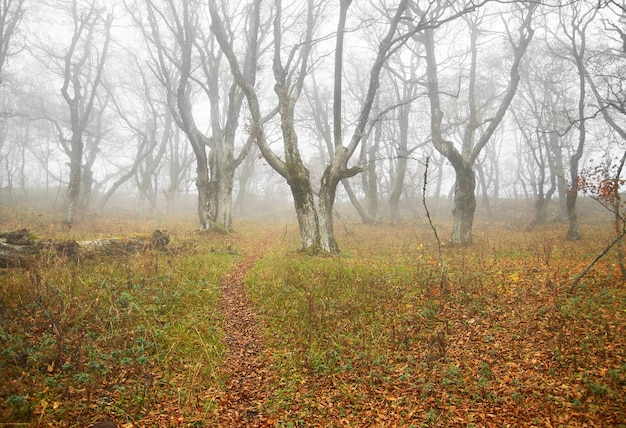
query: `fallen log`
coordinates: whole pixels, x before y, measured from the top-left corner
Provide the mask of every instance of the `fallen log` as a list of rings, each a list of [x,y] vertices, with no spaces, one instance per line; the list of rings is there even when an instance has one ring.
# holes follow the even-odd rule
[[[136,236],[125,238],[109,238],[90,241],[60,240],[51,240],[39,239],[26,228],[22,228],[14,231],[0,232],[0,268],[25,267],[29,265],[38,254],[45,250],[51,250],[60,256],[75,258],[79,256],[125,256],[142,253],[152,248],[161,251],[167,251],[170,243],[169,235],[164,231],[156,230],[149,236]]]
[[[36,254],[40,251],[40,247],[34,237],[27,228],[0,233],[0,268],[17,267],[25,266],[34,254]]]

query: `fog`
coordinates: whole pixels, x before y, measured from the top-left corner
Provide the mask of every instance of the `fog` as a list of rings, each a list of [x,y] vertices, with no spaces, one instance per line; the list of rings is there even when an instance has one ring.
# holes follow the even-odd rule
[[[453,222],[451,241],[469,245],[474,222],[501,220],[522,228],[555,220],[567,223],[569,238],[577,239],[578,219],[594,221],[584,211],[611,204],[601,183],[616,182],[611,198],[619,193],[625,133],[623,100],[624,10],[620,2],[425,2],[378,2],[300,1],[282,5],[255,1],[226,4],[186,1],[179,4],[153,0],[103,1],[91,0],[53,1],[9,0],[0,7],[5,24],[1,35],[0,205],[50,211],[67,223],[78,222],[85,213],[97,215],[196,216],[200,228],[231,230],[232,218],[285,219],[299,223],[303,249],[315,244],[332,253],[339,248],[332,235],[336,221],[402,224],[424,220],[424,197],[436,218]]]

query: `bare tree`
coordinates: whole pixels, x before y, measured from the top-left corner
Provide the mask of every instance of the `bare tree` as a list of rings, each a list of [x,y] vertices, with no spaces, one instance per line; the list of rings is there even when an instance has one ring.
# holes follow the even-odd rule
[[[100,201],[98,209],[101,213],[106,204],[116,191],[125,183],[135,178],[138,192],[136,204],[136,214],[144,214],[146,201],[148,201],[151,212],[155,210],[158,190],[155,180],[173,133],[173,121],[171,113],[165,104],[160,86],[150,79],[141,69],[138,77],[133,75],[133,80],[138,78],[141,82],[140,86],[133,82],[118,82],[117,86],[107,81],[105,85],[115,112],[118,117],[137,142],[137,147],[135,153],[132,157],[132,163],[120,170],[114,183],[105,193]],[[137,58],[133,58],[133,63],[138,66]]]
[[[581,68],[587,84],[591,91],[604,120],[616,136],[622,151],[626,141],[626,128],[623,124],[623,120],[626,116],[626,99],[622,90],[625,78],[621,71],[624,65],[624,56],[626,52],[626,31],[623,27],[623,18],[626,13],[626,6],[610,1],[605,4],[608,9],[601,19],[604,24],[604,33],[608,42],[600,44],[593,53],[594,61],[589,64],[583,63]],[[613,243],[616,247],[617,259],[623,278],[626,278],[626,263],[624,259],[623,239],[626,229],[626,219],[623,212],[624,208],[621,193],[624,183],[622,176],[626,162],[626,150],[617,163],[613,165],[612,155],[607,149],[608,158],[591,190],[595,198],[613,213],[616,238]],[[618,37],[611,37],[611,33],[617,33]],[[577,279],[583,278],[584,272]]]
[[[576,207],[578,192],[580,162],[583,156],[587,135],[587,123],[588,119],[586,109],[587,100],[586,83],[586,70],[585,66],[586,56],[586,32],[589,25],[594,19],[597,12],[597,7],[581,2],[570,4],[571,15],[559,14],[560,26],[566,39],[563,45],[568,51],[568,57],[574,64],[578,73],[578,87],[579,91],[576,115],[571,121],[571,129],[576,128],[578,132],[578,141],[574,151],[570,158],[569,165],[569,188],[567,192],[567,214],[569,226],[567,234],[567,240],[577,240],[581,238]]]
[[[396,35],[399,24],[407,7],[407,1],[401,1],[390,16],[386,34],[380,43],[376,57],[370,71],[370,78],[367,95],[363,103],[352,137],[347,145],[344,144],[342,124],[342,107],[343,49],[348,11],[351,0],[340,1],[338,14],[339,18],[335,41],[335,51],[333,93],[333,155],[321,178],[319,190],[319,201],[316,207],[309,171],[302,161],[294,119],[294,109],[301,92],[310,62],[310,54],[314,36],[314,28],[319,16],[321,5],[309,0],[305,11],[306,19],[306,28],[302,37],[291,49],[285,46],[283,40],[284,29],[282,19],[284,8],[281,1],[275,2],[273,71],[281,121],[284,155],[284,160],[269,146],[261,121],[259,98],[254,88],[242,73],[230,41],[224,29],[223,20],[214,1],[210,1],[212,22],[211,27],[231,65],[231,70],[236,80],[246,95],[252,116],[256,141],[265,159],[288,183],[292,191],[300,233],[302,250],[321,248],[328,252],[337,252],[339,248],[334,237],[333,222],[333,208],[337,185],[341,180],[355,175],[361,171],[359,167],[348,167],[348,162],[362,139],[378,87],[380,72],[390,52],[398,48],[406,39]],[[285,51],[289,53],[286,62],[282,59]]]
[[[526,67],[521,89],[518,94],[518,102],[512,110],[514,119],[527,152],[527,157],[520,166],[520,171],[526,171],[526,181],[533,187],[533,195],[536,199],[534,215],[526,230],[532,230],[535,226],[545,223],[548,218],[548,206],[554,195],[559,194],[559,210],[554,219],[559,220],[566,220],[566,185],[563,147],[570,144],[571,134],[566,132],[568,127],[567,116],[563,113],[572,102],[570,97],[569,82],[573,76],[568,66],[553,55],[543,46],[534,50]],[[520,150],[520,160],[524,152]]]
[[[176,199],[181,190],[185,187],[184,185],[191,173],[190,172],[194,162],[194,156],[188,144],[184,141],[185,137],[178,127],[172,130],[172,137],[168,139],[167,156],[166,154],[168,175],[167,187],[163,188],[167,203],[167,212],[171,213],[176,204]]]
[[[186,135],[193,149],[196,163],[198,198],[198,213],[202,229],[218,228],[227,231],[231,231],[232,215],[232,191],[236,169],[245,158],[253,140],[247,138],[237,154],[235,145],[243,101],[243,94],[237,85],[222,72],[222,54],[219,50],[212,34],[204,32],[204,11],[202,3],[195,1],[177,2],[170,0],[163,2],[145,0],[147,29],[143,27],[142,18],[135,12],[135,19],[142,29],[151,54],[152,69],[167,92],[169,105],[176,123]],[[261,24],[256,21],[247,21],[237,29],[229,27],[229,31],[243,32],[247,40],[244,66],[246,78],[253,81],[255,77]],[[193,109],[201,95],[209,106],[208,117],[197,117]],[[208,132],[202,130],[208,122]]]
[[[71,39],[64,54],[55,57],[59,62],[63,83],[60,91],[69,110],[69,135],[65,134],[64,128],[57,123],[59,138],[65,152],[69,158],[69,179],[65,203],[63,222],[73,223],[80,196],[85,147],[84,134],[90,122],[96,98],[103,74],[110,40],[110,30],[113,18],[111,14],[104,16],[105,10],[99,8],[94,0],[84,4],[77,0],[73,0],[70,6],[70,12],[73,28]]]
[[[4,69],[8,58],[15,53],[14,41],[24,14],[24,6],[25,0],[5,0],[0,3],[0,85],[4,80]],[[10,101],[3,99],[0,113],[0,151],[4,148],[10,125],[8,119],[13,113],[10,108],[12,103]],[[10,190],[12,187],[11,174],[7,164],[4,170],[7,172],[8,186]],[[0,158],[0,162],[4,161],[8,163],[8,154],[5,154],[4,159]],[[28,131],[27,126],[23,131]],[[26,150],[24,145],[21,150]],[[16,135],[19,131],[14,132]]]
[[[456,173],[451,241],[457,244],[466,245],[471,244],[474,215],[476,209],[474,164],[483,149],[491,139],[502,120],[516,92],[520,79],[519,66],[534,33],[531,24],[536,4],[515,5],[515,14],[520,22],[517,31],[517,41],[511,31],[506,30],[513,53],[513,59],[510,69],[510,80],[493,115],[487,117],[484,105],[479,106],[476,90],[477,80],[478,37],[481,31],[481,24],[484,14],[474,16],[468,19],[470,34],[470,43],[469,48],[470,62],[468,86],[468,115],[463,134],[460,151],[443,133],[443,119],[444,115],[439,84],[439,78],[435,33],[434,29],[427,29],[421,38],[426,51],[427,73],[427,84],[431,114],[431,132],[435,148],[450,161]],[[424,13],[418,9],[416,13]]]
[[[315,135],[318,144],[319,158],[322,163],[321,169],[324,170],[328,156],[332,162],[332,156],[334,156],[333,145],[333,139],[331,127],[332,121],[330,115],[332,112],[332,98],[327,93],[323,93],[319,85],[314,73],[311,74],[311,85],[304,88],[304,94],[310,110],[311,117],[303,119],[310,123],[311,132]],[[361,218],[362,222],[367,224],[372,222],[358,198],[348,179],[343,179],[341,182],[353,206]]]
[[[418,50],[419,44],[416,44],[409,59],[409,64],[405,63],[402,55],[396,55],[386,68],[389,73],[395,99],[393,129],[398,131],[392,139],[394,151],[392,157],[395,166],[393,175],[391,179],[391,187],[389,197],[389,203],[392,223],[397,224],[401,221],[400,208],[400,198],[404,189],[408,160],[418,148],[426,143],[409,145],[411,127],[409,122],[411,117],[413,102],[421,93],[422,82],[418,78],[418,69],[421,57]]]
[[[14,48],[12,42],[24,15],[24,6],[25,0],[4,0],[0,2],[0,84],[3,80],[3,69],[7,59],[12,55]]]

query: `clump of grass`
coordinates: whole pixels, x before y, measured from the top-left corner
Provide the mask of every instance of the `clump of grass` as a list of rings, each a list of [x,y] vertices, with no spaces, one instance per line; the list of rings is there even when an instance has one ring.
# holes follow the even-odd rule
[[[294,344],[301,354],[302,360],[310,369],[324,372],[339,370],[342,362],[364,352],[374,356],[381,347],[392,346],[399,333],[393,335],[388,324],[390,314],[398,315],[400,306],[412,304],[421,291],[416,285],[415,270],[383,263],[367,265],[343,257],[320,258],[297,255],[288,259],[277,255],[263,259],[253,270],[249,278],[249,291],[273,328],[279,329]]]

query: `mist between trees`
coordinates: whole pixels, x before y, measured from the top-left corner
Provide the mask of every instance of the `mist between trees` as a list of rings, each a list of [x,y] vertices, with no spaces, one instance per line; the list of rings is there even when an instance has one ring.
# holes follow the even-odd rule
[[[470,244],[477,205],[489,215],[493,205],[504,200],[524,200],[530,208],[529,228],[555,218],[568,223],[567,238],[578,239],[577,196],[582,189],[597,196],[610,180],[612,196],[619,196],[622,153],[625,148],[624,66],[626,59],[626,9],[622,1],[380,1],[322,0],[229,2],[185,0],[56,1],[8,0],[0,4],[0,60],[1,94],[0,151],[2,204],[11,204],[24,195],[44,195],[63,208],[62,222],[79,222],[78,210],[102,212],[123,194],[136,213],[173,212],[192,197],[201,228],[231,231],[232,215],[269,210],[287,202],[299,225],[302,250],[340,251],[333,232],[337,201],[344,215],[355,213],[366,223],[399,222],[419,211],[422,187],[434,207],[442,199],[451,200],[453,223],[450,241],[464,245]],[[426,157],[429,161],[429,183],[423,184]],[[552,200],[559,208],[548,212]]]

